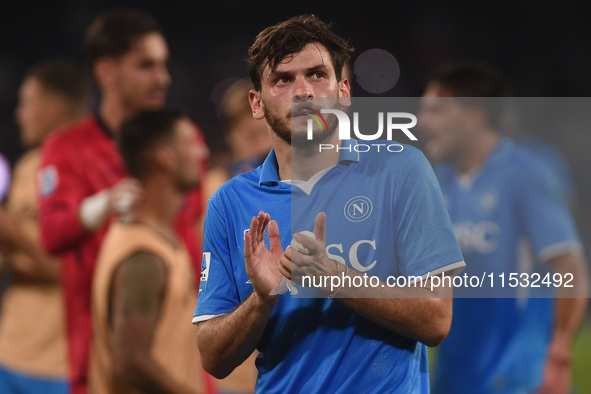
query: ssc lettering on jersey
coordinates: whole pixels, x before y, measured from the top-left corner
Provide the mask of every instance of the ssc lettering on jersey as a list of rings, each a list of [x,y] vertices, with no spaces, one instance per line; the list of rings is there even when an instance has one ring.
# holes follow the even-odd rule
[[[326,250],[327,256],[341,264],[347,265],[361,273],[365,273],[372,269],[378,262],[377,258],[373,258],[373,250],[377,256],[376,240],[371,240],[362,239],[355,242],[346,250],[343,247],[343,243],[334,243],[326,246]],[[206,292],[211,260],[211,252],[204,252],[201,273],[199,292]],[[371,261],[367,266],[361,262]]]
[[[466,253],[477,252],[483,254],[490,254],[497,250],[499,243],[500,226],[496,222],[489,220],[486,220],[476,223],[469,221],[462,222],[453,224],[454,231],[461,251],[466,254]]]
[[[373,268],[377,264],[377,260],[375,259],[366,266],[361,263],[359,257],[359,250],[360,246],[366,244],[373,248],[374,251],[377,251],[375,240],[361,240],[354,242],[345,255],[348,256],[349,264],[346,261],[341,255],[331,253],[331,249],[336,249],[340,254],[344,254],[343,243],[335,244],[331,244],[326,247],[327,256],[332,259],[342,264],[345,264],[362,273],[366,272]],[[363,262],[368,260],[362,259]]]

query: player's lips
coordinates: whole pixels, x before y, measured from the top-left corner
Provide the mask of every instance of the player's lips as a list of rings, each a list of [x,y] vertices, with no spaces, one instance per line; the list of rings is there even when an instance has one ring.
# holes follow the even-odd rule
[[[161,98],[166,96],[167,90],[165,89],[155,89],[151,91],[149,95],[151,97],[157,98]]]
[[[298,108],[292,111],[292,117],[308,117],[315,112],[320,114],[321,109],[316,109],[309,106],[301,108]]]

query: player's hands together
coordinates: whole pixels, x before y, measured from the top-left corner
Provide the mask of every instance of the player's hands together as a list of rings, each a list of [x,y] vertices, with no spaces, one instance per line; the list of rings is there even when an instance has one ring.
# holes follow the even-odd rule
[[[269,293],[280,283],[283,276],[279,270],[278,262],[283,254],[279,230],[276,221],[272,221],[269,214],[261,211],[258,216],[253,217],[249,231],[244,237],[245,243],[244,252],[246,270],[254,290],[258,297],[262,300],[274,300],[279,296],[270,296]],[[264,242],[265,231],[268,226],[269,250]]]
[[[299,233],[294,234],[294,239],[304,247],[303,252],[307,249],[308,253],[304,253],[290,246],[283,255],[280,260],[279,267],[281,273],[287,278],[301,285],[302,281],[302,276],[307,276],[311,277],[318,276],[337,275],[336,262],[328,257],[326,251],[326,216],[324,212],[320,212],[317,216],[314,223],[314,231],[315,239]]]

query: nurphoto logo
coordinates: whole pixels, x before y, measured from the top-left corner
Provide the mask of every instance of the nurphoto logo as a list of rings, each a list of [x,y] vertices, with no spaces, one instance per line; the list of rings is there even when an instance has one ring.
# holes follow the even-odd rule
[[[385,130],[387,140],[392,142],[395,131],[401,131],[412,141],[417,141],[417,139],[410,129],[417,125],[417,117],[411,113],[405,112],[378,112],[378,130],[372,134],[365,134],[360,131],[359,122],[359,112],[353,112],[353,134],[356,139],[363,141],[372,141],[380,139],[383,135]],[[314,121],[319,127],[323,131],[328,129],[327,123],[322,114],[332,114],[336,116],[338,121],[338,131],[340,140],[348,140],[352,138],[351,127],[351,122],[348,114],[343,111],[336,109],[321,109],[320,112],[308,107],[304,107],[305,113],[313,119],[308,119],[307,126],[307,140],[313,140],[313,135]],[[384,144],[367,144],[359,143],[353,148],[358,152],[367,152],[375,148],[379,151],[381,147],[390,152],[402,152],[403,146],[399,144],[386,145]],[[331,144],[319,144],[319,151],[326,150],[335,149],[335,146]],[[408,122],[400,122],[401,119],[406,119]]]

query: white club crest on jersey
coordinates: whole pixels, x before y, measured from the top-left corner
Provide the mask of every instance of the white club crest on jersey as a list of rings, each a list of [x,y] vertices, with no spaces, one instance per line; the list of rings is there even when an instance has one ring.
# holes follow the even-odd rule
[[[489,192],[484,194],[480,197],[480,204],[482,208],[486,211],[489,211],[493,209],[497,204],[497,198],[494,194]]]
[[[373,205],[370,199],[364,196],[357,196],[349,200],[345,205],[344,210],[344,214],[347,219],[353,222],[360,222],[366,220],[371,214],[373,210]]]

